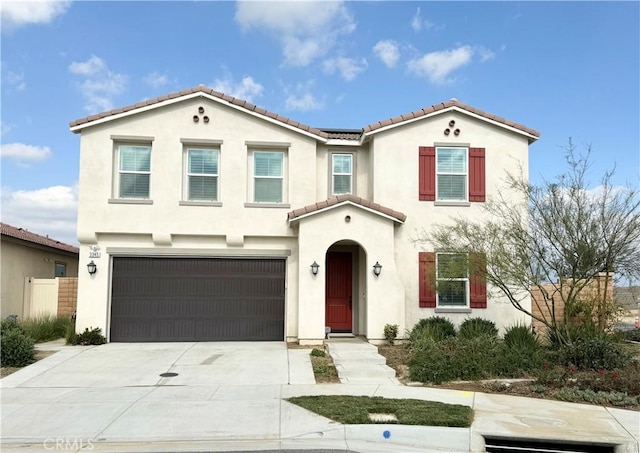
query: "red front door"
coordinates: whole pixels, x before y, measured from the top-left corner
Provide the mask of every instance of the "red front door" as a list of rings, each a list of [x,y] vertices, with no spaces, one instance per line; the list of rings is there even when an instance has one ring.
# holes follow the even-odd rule
[[[349,252],[327,252],[326,299],[326,308],[325,312],[326,320],[326,325],[330,327],[332,332],[352,332],[352,254]]]

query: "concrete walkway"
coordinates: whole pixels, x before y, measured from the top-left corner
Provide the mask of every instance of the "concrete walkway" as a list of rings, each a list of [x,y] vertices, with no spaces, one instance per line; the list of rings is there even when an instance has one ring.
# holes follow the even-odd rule
[[[386,359],[378,353],[377,347],[367,342],[360,338],[357,337],[353,338],[332,338],[326,342],[328,351],[332,358],[341,383],[346,384],[362,384],[401,385],[395,376],[395,370],[386,365]]]
[[[610,408],[507,396],[405,386],[394,384],[360,383],[316,385],[310,382],[311,361],[299,350],[287,349],[285,343],[198,343],[168,344],[110,344],[94,347],[65,347],[55,354],[1,380],[1,450],[25,452],[61,451],[132,452],[222,451],[247,451],[261,449],[337,449],[364,452],[484,451],[484,436],[509,437],[601,443],[618,446],[616,453],[638,453],[640,440],[640,413]],[[343,394],[422,399],[471,406],[475,412],[472,428],[454,428],[388,425],[341,425],[287,402],[292,395],[330,395]],[[175,377],[159,377],[166,371],[178,373]],[[340,347],[332,349],[339,356]]]

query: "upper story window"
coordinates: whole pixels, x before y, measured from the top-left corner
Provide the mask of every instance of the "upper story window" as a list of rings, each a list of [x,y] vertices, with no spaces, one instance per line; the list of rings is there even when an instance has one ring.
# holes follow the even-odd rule
[[[437,200],[452,201],[466,201],[468,193],[467,188],[468,169],[467,160],[467,156],[468,152],[467,148],[439,147],[436,150],[436,176]]]
[[[255,151],[253,154],[253,184],[254,202],[259,203],[283,203],[284,181],[284,152],[274,151]]]
[[[332,154],[332,195],[348,194],[353,192],[353,154]]]
[[[118,145],[118,155],[119,168],[118,175],[118,197],[124,199],[150,199],[150,181],[151,171],[150,167],[151,151],[151,146],[133,145]]]
[[[219,167],[219,150],[215,149],[203,149],[187,148],[187,197],[189,201],[218,201]]]
[[[486,198],[485,179],[485,148],[480,148],[456,146],[441,146],[419,146],[419,200],[426,201],[434,201],[443,203],[462,204],[470,202],[484,202]]]

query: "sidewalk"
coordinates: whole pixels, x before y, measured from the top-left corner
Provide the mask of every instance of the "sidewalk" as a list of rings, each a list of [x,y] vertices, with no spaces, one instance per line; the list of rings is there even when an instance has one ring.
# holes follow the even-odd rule
[[[206,383],[202,375],[181,381],[161,380],[153,384],[125,385],[98,380],[99,386],[79,386],[74,382],[51,381],[49,370],[77,365],[82,357],[102,357],[97,353],[122,352],[101,347],[63,347],[59,352],[0,381],[2,404],[2,451],[78,451],[115,452],[246,451],[261,449],[332,449],[364,452],[484,451],[484,436],[549,439],[618,445],[617,453],[639,453],[640,413],[603,407],[534,399],[388,384],[331,384],[317,385],[310,382],[310,360],[298,350],[287,350],[289,376],[263,376],[251,370],[252,377],[241,382]],[[342,394],[424,399],[471,406],[476,412],[472,428],[449,428],[393,425],[341,425],[285,401],[288,396]],[[196,348],[185,348],[184,352],[172,352],[195,363]],[[181,365],[181,377],[196,369],[196,365]],[[134,372],[122,360],[122,373]],[[142,374],[141,368],[151,364],[136,365],[135,371]]]

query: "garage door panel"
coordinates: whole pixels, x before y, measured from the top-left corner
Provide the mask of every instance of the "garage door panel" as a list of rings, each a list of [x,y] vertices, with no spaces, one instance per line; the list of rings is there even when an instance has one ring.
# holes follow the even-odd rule
[[[111,341],[181,341],[284,340],[285,261],[281,259],[241,259],[137,258],[114,258],[112,290]]]

